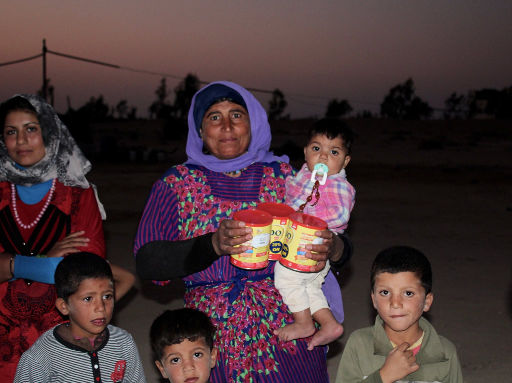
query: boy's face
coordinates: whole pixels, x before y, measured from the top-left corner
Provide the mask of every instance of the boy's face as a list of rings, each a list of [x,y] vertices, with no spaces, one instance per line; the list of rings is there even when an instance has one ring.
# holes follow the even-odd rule
[[[78,338],[85,338],[94,339],[103,331],[110,322],[112,317],[114,305],[114,289],[111,280],[107,278],[88,278],[81,282],[77,291],[69,297],[67,303],[63,298],[58,298],[56,302],[57,309],[64,315],[69,315],[71,331],[74,336]]]
[[[169,379],[171,383],[205,383],[209,381],[210,374],[210,370],[215,366],[217,353],[217,348],[210,349],[206,343],[204,338],[200,338],[193,342],[187,339],[178,344],[169,345],[165,347],[161,361],[157,360],[155,363],[161,374],[165,378]]]
[[[412,272],[405,272],[391,273],[386,272],[376,274],[374,288],[371,294],[372,301],[375,308],[384,322],[384,327],[389,339],[398,337],[405,339],[410,334],[414,335],[419,330],[419,326],[418,322],[423,313],[429,310],[433,300],[433,293],[425,294],[425,290],[416,274]]]
[[[331,140],[323,134],[314,135],[304,150],[305,159],[309,170],[313,172],[314,166],[318,163],[323,163],[329,167],[328,176],[338,173],[348,165],[351,157],[348,155],[342,137],[338,136]]]

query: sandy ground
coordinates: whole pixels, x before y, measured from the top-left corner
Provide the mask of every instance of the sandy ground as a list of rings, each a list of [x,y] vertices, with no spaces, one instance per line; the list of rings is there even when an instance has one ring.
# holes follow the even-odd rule
[[[345,307],[345,334],[330,346],[328,362],[330,377],[334,379],[344,343],[353,330],[372,324],[375,314],[369,301],[369,267],[378,251],[392,245],[405,244],[417,247],[429,257],[433,266],[435,300],[428,317],[439,332],[453,341],[457,347],[466,382],[509,381],[512,368],[511,336],[512,330],[512,277],[511,273],[512,237],[512,135],[510,127],[503,126],[489,130],[484,123],[470,129],[448,133],[439,128],[415,131],[404,124],[392,129],[369,126],[357,127],[359,136],[348,172],[349,179],[357,189],[357,201],[350,223],[349,233],[355,245],[354,257],[343,273],[341,281]],[[90,178],[96,183],[108,215],[105,225],[108,253],[111,260],[133,271],[135,267],[132,251],[133,239],[141,212],[153,182],[170,164],[96,164]],[[149,383],[160,380],[151,360],[148,335],[151,321],[165,309],[182,307],[183,286],[179,280],[166,287],[159,287],[138,280],[135,287],[116,307],[115,323],[133,334],[137,342]],[[174,143],[178,148],[183,143]]]

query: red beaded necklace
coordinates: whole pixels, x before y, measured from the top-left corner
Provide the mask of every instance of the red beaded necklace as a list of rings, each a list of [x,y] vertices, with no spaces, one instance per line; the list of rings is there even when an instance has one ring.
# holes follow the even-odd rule
[[[311,193],[307,198],[304,204],[301,205],[298,210],[299,212],[303,212],[306,205],[312,201],[313,195],[315,195],[316,200],[315,202],[311,204],[311,206],[315,206],[318,202],[320,198],[319,186],[320,184],[318,180],[316,180],[312,189]]]

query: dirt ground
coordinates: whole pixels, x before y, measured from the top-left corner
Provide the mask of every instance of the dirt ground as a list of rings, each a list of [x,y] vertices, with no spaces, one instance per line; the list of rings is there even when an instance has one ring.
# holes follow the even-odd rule
[[[439,332],[453,341],[457,348],[466,382],[509,381],[512,368],[511,336],[512,330],[512,130],[510,126],[490,127],[483,122],[466,129],[448,129],[444,126],[418,130],[405,124],[381,127],[368,124],[357,125],[358,140],[354,148],[353,159],[347,170],[348,178],[357,190],[356,203],[348,230],[355,246],[354,256],[341,278],[345,309],[345,334],[330,346],[328,361],[330,377],[334,380],[343,345],[352,331],[372,324],[375,314],[369,301],[369,268],[377,252],[390,245],[407,244],[422,250],[431,259],[434,275],[434,303],[428,317]],[[109,259],[135,272],[132,250],[134,234],[151,185],[172,162],[156,164],[96,164],[89,178],[96,183],[108,215],[105,227]],[[148,335],[151,321],[165,309],[181,307],[183,290],[181,282],[176,280],[168,287],[159,287],[138,280],[135,287],[116,307],[115,324],[131,332],[137,341],[149,383],[160,380],[151,360]],[[289,136],[275,137],[276,142],[285,142]],[[179,149],[184,143],[173,143]]]

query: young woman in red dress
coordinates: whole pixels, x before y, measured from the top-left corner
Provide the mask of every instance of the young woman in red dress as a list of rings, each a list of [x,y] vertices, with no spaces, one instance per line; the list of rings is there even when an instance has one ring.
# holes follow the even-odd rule
[[[91,166],[52,107],[36,96],[18,95],[0,105],[0,120],[2,131],[0,138],[0,375],[5,382],[12,382],[20,356],[42,333],[63,320],[55,308],[55,291],[53,283],[53,276],[56,266],[63,256],[73,252],[84,251],[105,257],[105,244],[99,203],[92,187],[85,177]]]

